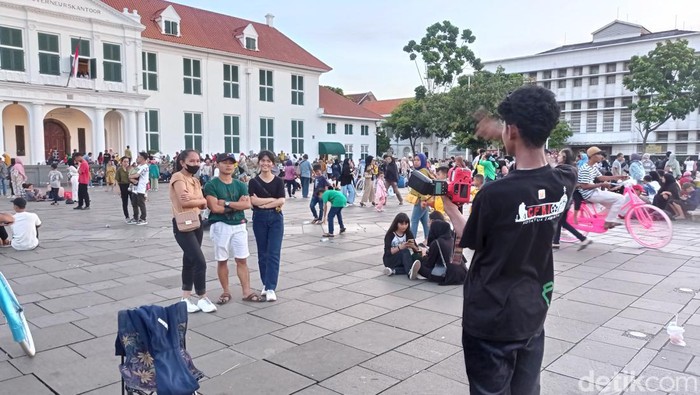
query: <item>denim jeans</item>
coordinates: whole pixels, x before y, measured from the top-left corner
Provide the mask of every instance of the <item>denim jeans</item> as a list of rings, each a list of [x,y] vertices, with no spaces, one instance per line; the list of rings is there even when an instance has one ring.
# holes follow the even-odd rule
[[[253,211],[252,221],[258,252],[258,262],[261,280],[266,290],[275,290],[277,286],[280,266],[280,259],[282,242],[284,231],[284,219],[283,214],[273,209],[265,210],[257,209]]]
[[[309,206],[312,213],[314,217],[314,219],[322,220],[324,212],[323,211],[323,199],[315,195],[311,197],[311,199],[310,206]],[[319,208],[319,212],[317,212],[316,207],[317,205]]]
[[[302,197],[304,198],[308,198],[309,186],[311,178],[309,177],[301,177],[302,191]]]
[[[349,204],[354,204],[356,193],[354,186],[352,183],[349,184],[341,187],[341,191],[347,198],[348,205]]]
[[[428,234],[428,226],[429,212],[428,208],[422,208],[419,201],[413,208],[410,221],[411,232],[413,233],[414,237],[417,237],[418,225],[419,221],[421,223],[423,228],[424,236],[427,240]]]
[[[6,180],[5,178],[0,176],[0,187],[2,190],[2,195],[6,195],[7,190],[6,185]]]
[[[342,211],[343,207],[330,207],[328,214],[328,231],[330,235],[334,234],[334,225],[333,225],[335,217],[337,216],[339,225],[341,230],[345,229],[342,218]]]

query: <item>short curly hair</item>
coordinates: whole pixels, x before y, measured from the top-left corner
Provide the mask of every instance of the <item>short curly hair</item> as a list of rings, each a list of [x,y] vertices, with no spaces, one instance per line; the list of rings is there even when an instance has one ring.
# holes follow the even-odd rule
[[[528,146],[538,148],[544,146],[552,131],[559,121],[560,109],[552,92],[542,87],[531,85],[526,85],[510,93],[498,106],[498,113],[508,125],[516,125],[520,132],[521,137]]]

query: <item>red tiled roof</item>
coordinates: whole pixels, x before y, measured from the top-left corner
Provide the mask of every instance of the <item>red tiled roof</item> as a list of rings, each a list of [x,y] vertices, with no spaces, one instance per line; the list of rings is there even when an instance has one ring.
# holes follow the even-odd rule
[[[236,54],[304,66],[330,72],[330,67],[312,55],[279,31],[262,23],[258,23],[230,16],[162,0],[101,0],[106,4],[121,12],[125,8],[131,10],[136,9],[141,16],[141,22],[146,28],[142,33],[142,37],[203,48],[223,51]],[[171,4],[181,18],[180,29],[181,37],[166,35],[162,34],[156,20],[160,13]],[[258,51],[246,50],[235,36],[240,34],[245,27],[252,23],[258,34]]]
[[[376,99],[371,91],[367,92],[354,94],[346,94],[345,96],[354,102],[361,105],[366,101],[376,101]]]
[[[346,97],[336,93],[326,87],[320,86],[319,89],[319,106],[324,109],[324,114],[342,116],[380,120],[384,118],[382,116],[367,109],[355,103]]]
[[[404,102],[412,98],[401,98],[399,99],[395,99],[372,101],[365,101],[361,106],[375,113],[383,115],[389,115],[397,107]]]

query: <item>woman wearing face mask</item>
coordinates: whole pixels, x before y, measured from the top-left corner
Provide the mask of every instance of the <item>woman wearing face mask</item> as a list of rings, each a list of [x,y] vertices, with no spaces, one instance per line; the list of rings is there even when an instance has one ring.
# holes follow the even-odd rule
[[[285,202],[284,181],[271,172],[275,164],[275,154],[269,151],[261,151],[258,156],[259,175],[249,181],[248,191],[251,199],[253,215],[252,217],[253,229],[257,246],[259,268],[263,289],[261,293],[268,302],[276,301],[277,297],[275,292],[279,275],[281,248],[284,229],[284,218],[282,212],[282,208]]]
[[[421,195],[414,191],[409,192],[417,196],[416,202],[413,208],[410,221],[411,225],[410,227],[412,235],[417,236],[418,224],[422,224],[424,236],[427,239],[429,233],[428,222],[429,210],[427,206],[427,202],[430,198],[430,196]],[[414,171],[419,171],[429,178],[435,178],[426,167],[427,163],[427,159],[424,154],[420,153],[413,157]]]
[[[206,294],[206,260],[201,249],[203,230],[201,226],[195,230],[183,232],[178,229],[175,218],[175,214],[190,211],[199,215],[201,209],[207,208],[207,202],[203,195],[200,182],[194,175],[199,171],[201,159],[199,153],[193,150],[185,150],[180,153],[176,159],[176,172],[171,176],[169,192],[173,215],[173,229],[176,241],[183,251],[182,284],[183,295],[181,300],[187,302],[187,309],[190,314],[201,310],[207,313],[216,311],[216,307],[208,298]],[[195,304],[190,299],[193,287],[198,298]]]

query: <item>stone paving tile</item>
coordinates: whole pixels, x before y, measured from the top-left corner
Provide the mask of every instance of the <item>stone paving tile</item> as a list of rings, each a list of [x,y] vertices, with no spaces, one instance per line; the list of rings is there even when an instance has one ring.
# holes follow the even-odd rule
[[[342,394],[353,395],[366,395],[377,394],[389,387],[399,382],[398,380],[374,371],[362,367],[356,366],[339,374],[321,382],[320,385]]]
[[[332,310],[305,302],[295,300],[251,312],[250,314],[287,326],[297,324],[332,312]]]
[[[375,279],[369,279],[361,281],[355,283],[343,286],[342,289],[376,297],[391,293],[406,288],[407,286],[384,281],[380,281]]]
[[[588,288],[612,291],[616,293],[624,294],[638,297],[643,295],[651,289],[653,288],[654,284],[646,284],[635,282],[603,277],[598,277],[586,283],[585,286]]]
[[[265,359],[270,357],[285,350],[295,347],[296,344],[268,334],[243,342],[231,347],[234,350],[258,360]]]
[[[593,324],[600,325],[609,320],[619,313],[620,310],[586,303],[583,303],[565,299],[558,299],[553,302],[549,310],[549,316],[556,316],[573,319]]]
[[[461,322],[457,324],[453,323],[442,327],[432,331],[426,335],[426,337],[460,347],[462,347],[462,331]]]
[[[255,362],[255,359],[229,348],[225,348],[200,356],[194,358],[193,362],[197,368],[201,370],[209,379],[224,374],[224,372],[233,370],[241,366]]]
[[[594,383],[594,378],[589,377],[592,371],[598,375],[613,378],[622,368],[608,363],[596,361],[570,354],[565,354],[547,367],[546,370],[576,379],[582,379]]]
[[[401,353],[392,350],[378,356],[362,363],[361,366],[366,368],[395,378],[400,380],[404,380],[431,366],[432,362]],[[463,362],[461,363],[462,369],[464,370]]]
[[[426,310],[411,306],[383,315],[372,320],[373,321],[422,334],[426,334],[454,321],[454,317],[448,315]]]
[[[190,328],[190,330],[216,340],[230,346],[262,335],[282,328],[283,326],[275,323],[271,321],[250,315],[238,317],[234,317],[217,321],[200,327]]]
[[[685,371],[690,374],[696,375],[700,375],[700,357],[694,357],[693,361],[689,364]]]
[[[582,302],[618,309],[623,309],[628,306],[636,300],[636,297],[613,292],[594,289],[589,288],[585,285],[574,290],[566,294],[566,299],[575,301]]]
[[[0,382],[13,378],[17,377],[22,376],[22,373],[14,367],[7,361],[2,361],[0,364]]]
[[[331,331],[305,323],[299,323],[271,333],[273,335],[297,344],[302,344],[333,333]]]
[[[669,321],[673,318],[674,314],[668,312],[664,313],[656,311],[648,310],[641,309],[633,307],[629,307],[621,311],[618,316],[620,317],[644,321],[661,325],[665,326]]]
[[[437,295],[414,304],[413,307],[419,308],[423,309],[451,315],[457,317],[462,317],[463,307],[463,299],[462,297],[446,295]]]
[[[446,343],[424,337],[422,337],[396,348],[396,351],[422,359],[435,363],[440,362],[460,351],[461,347],[454,346]]]
[[[338,331],[358,324],[363,322],[363,320],[353,317],[336,312],[334,312],[329,314],[309,320],[308,323],[326,329],[330,331]]]
[[[392,310],[382,307],[373,305],[366,303],[362,303],[347,308],[339,311],[340,313],[351,316],[361,319],[365,320],[369,320],[387,313]]]
[[[595,393],[599,390],[602,390],[602,387],[591,384],[590,385],[590,390],[586,391],[579,389],[579,380],[545,370],[541,374],[541,395],[578,395]],[[585,382],[582,385],[589,387]]]
[[[392,395],[414,395],[437,394],[466,394],[469,390],[467,385],[444,377],[428,371],[423,371],[390,388],[381,394]]]
[[[617,345],[634,349],[639,350],[648,345],[648,340],[647,340],[624,336],[625,331],[604,327],[599,327],[586,337],[588,339],[613,345]]]
[[[676,371],[681,372],[685,371],[688,366],[693,358],[693,355],[686,354],[672,351],[665,349],[659,352],[655,358],[651,361],[650,365],[662,368]]]
[[[547,336],[558,339],[574,343],[578,342],[587,336],[597,328],[596,325],[570,319],[553,315],[549,315],[545,322],[545,332]]]
[[[55,366],[53,370],[40,371],[35,374],[53,390],[60,394],[77,394],[97,388],[119,381],[119,372],[113,357],[101,357],[91,358],[69,364]]]
[[[364,302],[372,298],[369,296],[341,289],[333,289],[321,292],[310,295],[304,299],[304,301],[334,310],[338,310]]]
[[[577,344],[568,351],[569,354],[589,359],[596,361],[608,363],[617,366],[624,366],[630,362],[637,353],[637,350],[630,348],[585,339]]]
[[[380,354],[397,347],[418,337],[417,334],[393,327],[373,322],[367,322],[351,327],[327,336],[328,339],[365,351],[376,354]]]
[[[319,339],[291,348],[271,356],[267,360],[277,365],[317,381],[322,381],[371,358],[372,354],[332,341],[324,339]]]
[[[202,394],[211,395],[228,395],[236,393],[247,394],[257,394],[284,395],[292,393],[314,384],[314,381],[274,365],[265,361],[258,361],[253,363],[242,365],[224,374],[202,382],[199,390]],[[274,380],[269,379],[274,376]]]
[[[0,395],[13,395],[20,394],[43,395],[52,395],[56,394],[36,377],[32,375],[26,375],[24,376],[18,377],[4,381],[0,384]]]
[[[615,317],[610,320],[603,325],[607,327],[624,331],[631,330],[643,332],[649,334],[655,334],[662,330],[664,326],[656,324],[632,319],[620,317]]]

